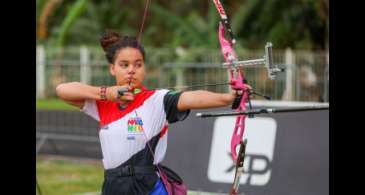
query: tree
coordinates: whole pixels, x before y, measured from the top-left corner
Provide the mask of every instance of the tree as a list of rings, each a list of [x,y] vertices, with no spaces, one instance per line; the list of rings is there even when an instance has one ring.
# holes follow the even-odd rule
[[[273,0],[269,1],[261,0],[247,0],[240,11],[241,11],[239,20],[242,22],[240,27],[238,30],[238,35],[246,47],[253,48],[260,48],[267,41],[272,41],[275,47],[284,48],[288,47],[302,49],[325,49],[328,36],[328,25],[326,25],[328,21],[328,12],[326,13],[328,1],[324,0],[320,1],[314,0],[299,0],[295,1],[289,0]]]

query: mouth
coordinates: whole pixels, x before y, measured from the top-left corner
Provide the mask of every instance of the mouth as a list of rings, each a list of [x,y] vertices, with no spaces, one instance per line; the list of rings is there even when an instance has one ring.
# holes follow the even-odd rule
[[[129,84],[133,82],[135,79],[136,81],[136,79],[132,77],[127,77],[129,78],[126,78],[127,83],[129,83]]]

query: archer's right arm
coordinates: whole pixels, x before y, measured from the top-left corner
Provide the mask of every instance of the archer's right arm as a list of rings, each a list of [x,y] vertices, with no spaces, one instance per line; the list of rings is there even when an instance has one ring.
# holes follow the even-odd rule
[[[68,104],[82,108],[84,105],[85,100],[89,99],[94,100],[101,100],[101,87],[93,86],[85,84],[78,82],[68,82],[70,83],[65,83],[59,84],[56,88],[56,92],[58,96]],[[106,99],[112,101],[122,101],[120,102],[132,101],[134,97],[132,93],[127,92],[122,96],[120,100],[118,100],[118,95],[117,91],[123,86],[112,86],[106,88]]]

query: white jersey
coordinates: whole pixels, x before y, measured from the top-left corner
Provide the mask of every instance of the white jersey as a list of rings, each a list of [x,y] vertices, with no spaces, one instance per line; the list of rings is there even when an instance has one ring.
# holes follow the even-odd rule
[[[105,101],[86,100],[84,106],[81,110],[92,117],[99,122],[100,126],[99,137],[102,151],[104,168],[107,169],[115,168],[133,158],[133,161],[141,161],[140,159],[152,157],[152,160],[146,159],[144,161],[153,161],[153,165],[161,162],[165,156],[167,145],[167,124],[168,124],[166,111],[172,113],[169,110],[176,112],[176,109],[168,109],[177,103],[177,98],[169,98],[175,101],[167,101],[164,97],[168,94],[169,90],[147,90],[143,88],[142,92],[135,95],[135,99],[124,109],[119,109],[119,104],[115,102]],[[148,141],[154,152],[154,159],[148,146],[145,141]],[[183,115],[179,120],[185,119],[189,112],[184,112]],[[166,106],[166,102],[173,102]]]

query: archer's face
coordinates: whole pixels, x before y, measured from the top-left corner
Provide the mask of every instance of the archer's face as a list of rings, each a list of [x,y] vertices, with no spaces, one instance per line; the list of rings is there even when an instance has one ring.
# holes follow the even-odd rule
[[[138,49],[127,47],[128,48],[123,48],[119,50],[115,59],[114,64],[110,64],[110,72],[116,79],[116,84],[119,85],[127,85],[129,84],[133,87],[140,87],[142,84],[144,79],[145,73],[145,68],[144,61],[143,57],[141,53]]]

